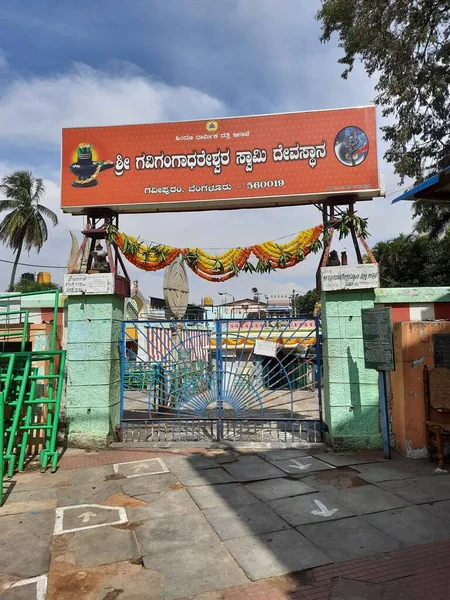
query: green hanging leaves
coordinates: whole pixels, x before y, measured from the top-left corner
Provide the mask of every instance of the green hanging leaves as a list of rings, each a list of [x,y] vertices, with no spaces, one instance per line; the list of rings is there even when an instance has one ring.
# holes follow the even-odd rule
[[[337,224],[336,223],[336,228],[339,233],[339,238],[340,240],[348,236],[351,232],[351,228],[353,228],[357,236],[361,236],[365,238],[369,237],[368,226],[368,219],[359,217],[354,212],[349,211],[341,213],[341,218]]]

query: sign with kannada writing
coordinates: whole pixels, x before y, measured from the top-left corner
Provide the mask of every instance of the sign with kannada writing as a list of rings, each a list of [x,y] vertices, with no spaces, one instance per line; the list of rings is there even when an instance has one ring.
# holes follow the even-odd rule
[[[277,342],[274,342],[265,340],[257,339],[255,342],[254,350],[254,354],[264,356],[272,357],[276,357],[278,348]]]
[[[113,294],[115,289],[114,274],[109,273],[95,274],[68,274],[64,275],[63,288],[63,293],[66,295],[80,295],[85,294],[92,295]]]
[[[330,267],[322,267],[320,271],[321,277],[321,285],[322,291],[334,291],[343,290],[366,289],[376,288],[380,286],[379,268],[378,264],[369,264],[350,265]]]
[[[149,212],[259,207],[314,203],[331,196],[349,193],[361,198],[371,198],[380,194],[377,163],[375,106],[330,110],[196,121],[123,126],[64,129],[62,137],[62,210],[71,213],[81,213],[90,208],[106,207],[118,212]]]
[[[361,309],[364,352],[365,368],[380,371],[391,371],[395,369],[394,360],[392,331],[391,314],[391,308],[377,307],[376,308],[366,309]]]

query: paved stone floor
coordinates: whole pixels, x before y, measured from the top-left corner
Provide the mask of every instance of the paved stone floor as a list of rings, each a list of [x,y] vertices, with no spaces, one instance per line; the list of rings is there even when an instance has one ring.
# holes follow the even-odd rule
[[[198,600],[279,599],[332,600],[438,600],[450,597],[450,475],[435,473],[436,465],[425,461],[407,461],[398,456],[386,462],[379,453],[352,454],[289,449],[264,451],[180,450],[171,452],[115,451],[92,453],[73,451],[65,455],[56,474],[43,474],[30,470],[4,482],[6,501],[0,509],[0,599],[5,600],[122,600],[191,598]]]

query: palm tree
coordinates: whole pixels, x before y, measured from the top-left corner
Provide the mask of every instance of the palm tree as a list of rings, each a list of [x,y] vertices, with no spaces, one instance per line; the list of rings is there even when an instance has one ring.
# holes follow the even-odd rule
[[[13,291],[17,266],[23,247],[29,252],[33,247],[39,252],[48,237],[48,231],[44,217],[48,218],[55,226],[59,222],[55,213],[40,203],[45,193],[45,187],[41,178],[35,178],[31,171],[18,171],[4,177],[0,186],[0,192],[7,198],[0,201],[0,212],[10,211],[0,224],[0,240],[8,247],[12,248],[16,252],[10,280],[9,291]]]
[[[450,203],[448,202],[433,203],[419,200],[414,202],[413,207],[413,218],[417,219],[415,226],[415,230],[420,234],[427,233],[430,237],[435,238],[440,237],[445,234],[450,225]]]

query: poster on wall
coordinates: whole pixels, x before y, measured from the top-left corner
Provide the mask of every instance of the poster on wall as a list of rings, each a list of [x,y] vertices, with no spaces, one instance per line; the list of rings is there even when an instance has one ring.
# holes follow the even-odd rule
[[[391,309],[388,307],[377,307],[361,310],[364,352],[365,368],[380,371],[391,371],[395,369],[393,344],[391,314]]]
[[[140,125],[93,127],[64,129],[62,135],[62,162],[61,205],[64,212],[79,214],[94,208],[109,208],[117,212],[160,212],[277,206],[316,203],[326,198],[350,194],[361,199],[369,199],[380,195],[377,160],[375,106],[194,121]]]

